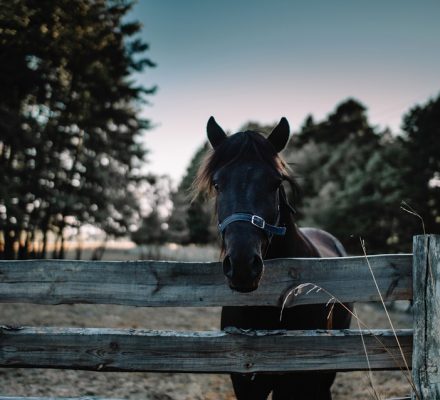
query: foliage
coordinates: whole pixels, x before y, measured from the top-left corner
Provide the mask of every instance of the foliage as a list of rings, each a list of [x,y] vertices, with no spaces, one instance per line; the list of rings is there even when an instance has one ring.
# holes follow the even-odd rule
[[[3,257],[12,258],[18,245],[20,256],[45,256],[48,233],[53,232],[63,241],[66,227],[91,223],[103,229],[110,235],[124,235],[138,214],[138,206],[133,195],[133,183],[140,179],[139,168],[145,159],[146,151],[141,144],[140,134],[150,126],[148,121],[138,117],[139,106],[154,90],[135,85],[129,78],[132,72],[138,72],[155,64],[141,55],[149,48],[134,35],[141,29],[137,22],[125,22],[124,17],[132,5],[129,1],[112,1],[73,0],[47,1],[16,0],[2,3],[0,14],[0,84],[5,95],[0,101],[0,228],[3,238]]]
[[[167,239],[167,225],[165,221],[165,216],[170,206],[169,202],[169,198],[171,191],[171,182],[168,176],[159,176],[149,175],[147,180],[137,184],[135,193],[140,207],[140,214],[141,220],[139,225],[135,229],[131,229],[130,237],[137,245],[157,245],[165,243]]]
[[[139,245],[144,244],[155,244],[155,245],[164,243],[165,239],[164,231],[162,226],[163,222],[157,210],[153,208],[153,210],[147,217],[143,218],[139,229],[132,233],[131,238],[135,243]]]
[[[190,243],[201,244],[211,243],[215,241],[217,236],[216,224],[214,220],[214,211],[212,203],[206,201],[201,197],[192,200],[191,195],[192,183],[196,176],[197,171],[209,148],[208,142],[198,149],[193,157],[183,178],[177,190],[173,195],[174,208],[169,220],[169,240],[177,243],[184,244]]]
[[[288,159],[295,163],[303,193],[303,205],[301,211],[301,224],[318,227],[327,230],[342,240],[347,249],[352,253],[361,253],[359,238],[365,238],[369,252],[410,251],[411,236],[419,232],[416,220],[405,215],[400,208],[401,202],[408,199],[408,183],[405,177],[409,170],[408,159],[412,157],[401,137],[393,137],[389,131],[377,131],[368,123],[365,106],[350,98],[336,107],[335,111],[320,123],[315,123],[311,117],[307,118],[301,130],[293,139],[288,151]]]
[[[406,166],[404,171],[405,191],[405,197],[407,201],[423,218],[427,233],[440,233],[440,95],[424,104],[414,107],[404,116],[402,127],[404,131],[404,147],[407,153]]]
[[[171,199],[173,204],[172,211],[167,222],[168,224],[167,238],[169,242],[181,244],[189,244],[189,230],[187,222],[187,214],[190,201],[187,194],[183,193],[180,189],[171,194]]]
[[[292,168],[292,172],[301,187],[302,199],[294,205],[299,211],[297,218],[300,226],[312,226],[327,230],[339,238],[351,254],[363,252],[358,238],[364,238],[369,253],[405,251],[411,251],[412,236],[423,232],[420,220],[415,216],[405,212],[400,208],[402,201],[407,203],[422,215],[427,233],[440,233],[440,109],[440,96],[424,104],[413,108],[403,118],[404,135],[395,136],[387,129],[381,131],[371,125],[367,117],[367,108],[355,99],[348,99],[339,104],[324,120],[317,122],[311,116],[307,116],[299,132],[293,134],[288,147],[282,154]],[[199,226],[206,227],[209,210],[205,214],[202,203],[189,206],[183,194],[189,187],[201,158],[205,150],[200,148],[194,157],[183,181],[176,194],[175,209],[172,219],[180,222],[182,235],[189,241],[191,228],[195,233]],[[268,135],[274,126],[248,122],[240,130],[253,130]]]

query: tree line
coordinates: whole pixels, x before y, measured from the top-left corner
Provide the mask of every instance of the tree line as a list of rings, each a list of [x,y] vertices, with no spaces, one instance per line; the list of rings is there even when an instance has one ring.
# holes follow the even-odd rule
[[[440,96],[412,108],[402,118],[402,133],[398,135],[371,125],[368,120],[366,107],[355,99],[348,99],[342,102],[322,121],[315,121],[312,116],[307,116],[298,132],[294,132],[283,157],[289,162],[293,174],[301,187],[301,201],[295,206],[300,210],[297,219],[300,226],[313,226],[327,230],[339,238],[352,254],[361,253],[360,237],[365,241],[369,252],[411,251],[412,235],[424,233],[440,233]],[[198,199],[192,203],[188,203],[188,191],[196,170],[208,148],[207,143],[196,152],[178,189],[173,195],[174,207],[164,240],[173,240],[182,243],[205,243],[217,240],[212,206]],[[265,134],[270,133],[274,126],[263,126],[255,121],[244,125],[241,130],[255,130]]]
[[[56,242],[51,257],[63,257],[66,230],[77,231],[85,224],[92,224],[112,236],[127,235],[140,216],[140,206],[136,194],[138,184],[152,180],[142,174],[141,169],[145,162],[147,151],[142,142],[142,133],[150,127],[150,122],[139,115],[140,107],[155,90],[135,83],[131,75],[155,64],[144,54],[149,47],[137,35],[141,28],[140,23],[125,18],[132,5],[131,1],[58,0],[19,0],[2,3],[0,10],[0,86],[3,90],[0,103],[0,258],[48,257],[48,235]]]
[[[209,148],[207,142],[195,153],[177,190],[171,193],[169,178],[143,174],[148,152],[143,143],[143,133],[150,128],[150,121],[140,116],[140,109],[156,90],[136,84],[132,74],[156,66],[146,55],[148,44],[139,39],[140,23],[126,19],[133,1],[106,0],[17,0],[3,3],[0,9],[0,85],[3,94],[0,98],[0,258],[63,257],[67,232],[79,234],[84,226],[90,224],[100,229],[109,237],[128,236],[137,243],[159,244],[164,242],[208,244],[218,240],[212,202],[198,198],[191,201],[190,188],[199,165]],[[402,133],[398,135],[372,125],[368,119],[366,106],[351,98],[341,102],[324,120],[318,121],[308,115],[283,154],[302,189],[301,201],[296,205],[298,224],[323,228],[336,235],[352,253],[360,253],[359,236],[366,240],[369,252],[410,251],[412,235],[424,232],[440,234],[440,95],[412,108],[402,117]],[[250,121],[241,128],[267,133],[274,128]],[[55,242],[49,253],[48,240]],[[172,208],[168,216],[162,211]]]

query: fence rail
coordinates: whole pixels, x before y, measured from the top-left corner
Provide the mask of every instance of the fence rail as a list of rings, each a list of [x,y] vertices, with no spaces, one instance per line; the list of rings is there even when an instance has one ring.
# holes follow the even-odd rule
[[[150,261],[112,262],[43,260],[19,261],[0,261],[0,302],[21,302],[45,304],[71,304],[75,303],[112,304],[135,306],[179,306],[184,307],[199,306],[250,306],[255,305],[280,306],[288,292],[298,284],[310,282],[324,288],[343,302],[364,301],[379,301],[379,295],[372,279],[365,257],[348,257],[344,258],[303,258],[270,260],[266,262],[266,270],[258,290],[247,295],[231,291],[226,284],[220,263],[197,263]],[[382,296],[388,300],[407,300],[412,298],[412,254],[368,256],[368,259],[378,283]],[[326,303],[330,296],[323,291],[311,294],[294,297],[286,306]]]
[[[324,371],[368,370],[360,332],[352,330],[314,331],[244,331],[233,329],[228,331],[188,332],[80,328],[3,328],[0,332],[2,351],[0,358],[0,367],[62,368],[104,371],[152,371],[217,373],[234,372],[243,373],[301,371],[319,370]],[[371,368],[375,370],[395,370],[405,367],[392,331],[386,330],[373,330],[362,334],[368,352]],[[411,364],[412,330],[399,330],[397,334],[408,364]]]

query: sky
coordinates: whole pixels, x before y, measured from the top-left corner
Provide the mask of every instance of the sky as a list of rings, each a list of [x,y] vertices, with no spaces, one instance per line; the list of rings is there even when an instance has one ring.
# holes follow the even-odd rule
[[[274,123],[284,116],[289,120],[292,132],[298,130],[307,115],[312,114],[316,121],[325,118],[342,101],[350,97],[359,100],[367,107],[370,122],[380,128],[388,127],[399,134],[402,115],[416,104],[423,103],[440,93],[440,0],[341,1],[253,0],[139,0],[128,17],[144,24],[140,36],[151,46],[147,56],[158,65],[155,69],[148,68],[135,78],[146,87],[157,85],[158,89],[155,95],[149,97],[150,104],[143,107],[141,115],[151,120],[155,129],[145,132],[145,145],[150,150],[148,171],[169,175],[176,184],[182,178],[194,153],[205,141],[207,119],[213,115],[224,130],[233,133],[250,120],[265,124]]]

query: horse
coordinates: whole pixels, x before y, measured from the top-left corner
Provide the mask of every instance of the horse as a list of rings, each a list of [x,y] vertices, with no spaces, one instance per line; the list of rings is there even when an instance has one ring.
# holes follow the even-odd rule
[[[207,125],[207,136],[212,148],[199,169],[194,182],[194,188],[197,194],[206,193],[214,196],[218,226],[222,241],[223,272],[231,289],[243,293],[257,290],[264,270],[264,259],[299,257],[341,257],[347,255],[340,241],[328,232],[312,228],[298,228],[293,217],[295,210],[288,200],[283,183],[288,182],[294,189],[298,189],[296,182],[290,175],[288,165],[279,154],[288,143],[290,132],[288,121],[283,117],[267,138],[254,131],[239,132],[228,136],[211,116]],[[245,374],[231,373],[231,380],[237,400],[264,400],[272,393],[272,400],[332,400],[330,389],[337,373],[329,372],[293,372],[280,374]],[[221,329],[232,327],[247,329],[278,330],[328,329],[328,307],[324,305],[303,305],[286,309],[280,322],[280,307],[262,306],[232,307],[227,305],[221,309]],[[338,329],[348,328],[350,324],[350,313],[337,303],[332,312],[332,327]]]

